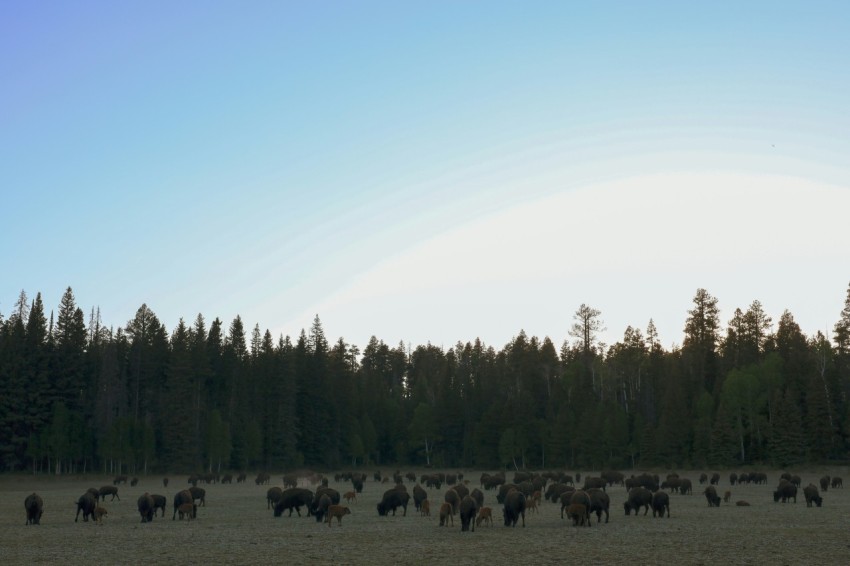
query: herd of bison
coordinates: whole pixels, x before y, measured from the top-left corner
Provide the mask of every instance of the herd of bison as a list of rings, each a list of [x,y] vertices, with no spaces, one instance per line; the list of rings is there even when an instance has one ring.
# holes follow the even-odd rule
[[[199,517],[199,508],[206,507],[206,487],[253,482],[259,489],[256,501],[275,517],[309,516],[328,526],[341,525],[369,481],[382,485],[382,493],[373,511],[379,516],[407,515],[409,510],[421,516],[434,517],[440,527],[459,525],[462,533],[483,525],[493,526],[494,518],[509,527],[526,526],[526,516],[538,513],[542,505],[554,504],[560,507],[560,517],[574,526],[591,526],[593,514],[597,523],[608,523],[612,503],[610,491],[621,497],[625,515],[649,515],[660,518],[671,517],[671,496],[703,495],[707,507],[720,507],[721,503],[743,507],[752,505],[747,500],[732,498],[736,486],[767,486],[769,477],[763,472],[731,473],[723,479],[719,473],[702,473],[693,480],[675,473],[627,475],[618,471],[603,471],[597,475],[572,475],[562,472],[546,472],[484,473],[473,479],[461,473],[427,472],[418,476],[412,472],[384,475],[379,471],[372,474],[349,472],[328,476],[312,473],[282,475],[282,486],[271,486],[273,476],[264,472],[249,480],[246,474],[194,474],[169,497],[147,491],[134,497],[140,523],[152,522],[155,516],[165,517],[170,504],[171,520],[193,520]],[[842,477],[824,475],[804,485],[801,476],[785,472],[780,475],[775,488],[763,493],[775,503],[797,503],[798,493],[808,507],[824,505],[824,492],[843,488]],[[128,484],[135,489],[139,480],[119,474],[110,485],[89,488],[76,499],[74,520],[102,524],[109,516],[108,503],[120,502],[119,487]],[[34,491],[23,502],[27,525],[40,525],[46,508],[51,509],[50,521],[70,520],[71,512],[62,511],[64,502],[47,502]],[[162,488],[168,489],[169,478],[162,478]]]

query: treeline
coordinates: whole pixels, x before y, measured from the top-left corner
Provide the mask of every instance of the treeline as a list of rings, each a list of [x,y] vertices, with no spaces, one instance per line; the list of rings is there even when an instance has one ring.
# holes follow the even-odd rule
[[[576,312],[570,334],[575,340],[559,345],[520,333],[498,350],[477,340],[445,349],[430,344],[392,347],[373,337],[362,351],[342,339],[329,343],[318,317],[295,340],[245,328],[239,316],[228,324],[199,315],[190,326],[181,321],[170,333],[145,304],[123,328],[104,328],[97,310],[86,316],[69,288],[48,320],[40,293],[31,302],[23,291],[8,319],[0,315],[0,463],[5,470],[31,470],[38,473],[196,471],[200,461],[206,470],[322,468],[398,464],[498,468],[602,468],[776,465],[845,460],[850,446],[850,289],[830,340],[820,332],[807,337],[787,310],[774,325],[757,300],[722,327],[716,298],[700,288],[686,317],[682,347],[663,349],[651,320],[646,331],[628,327],[621,341],[604,347],[597,339],[603,325],[600,312],[583,304]]]

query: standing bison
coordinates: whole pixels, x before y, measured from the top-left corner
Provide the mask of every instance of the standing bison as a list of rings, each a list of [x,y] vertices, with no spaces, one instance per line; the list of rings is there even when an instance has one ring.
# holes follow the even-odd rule
[[[306,507],[309,517],[312,502],[314,498],[314,494],[311,490],[304,488],[290,488],[282,491],[280,498],[274,507],[274,516],[278,517],[282,516],[283,512],[288,510],[290,518],[294,508],[300,518],[300,507]]]
[[[652,492],[644,487],[638,486],[629,490],[627,500],[624,504],[625,513],[628,517],[633,509],[637,517],[640,507],[644,507],[644,515],[646,515],[651,505],[652,497]]]
[[[395,517],[397,507],[402,507],[404,512],[403,515],[406,516],[406,510],[410,497],[407,492],[396,488],[392,488],[384,493],[382,499],[377,505],[377,511],[380,516],[387,516],[391,510]]]
[[[195,518],[196,514],[196,507],[194,504],[192,493],[188,490],[183,490],[175,494],[173,501],[173,515],[172,520],[175,520],[177,514],[180,507],[186,504],[192,505],[192,518]]]
[[[474,520],[478,510],[478,505],[475,499],[468,495],[463,497],[460,503],[460,518],[462,527],[461,531],[465,532],[470,530],[470,523],[472,532],[474,532],[475,528]]]
[[[24,504],[27,518],[26,525],[40,525],[40,519],[43,513],[43,501],[41,497],[35,493],[33,493],[26,497]]]
[[[713,485],[709,485],[703,492],[705,496],[708,503],[709,507],[719,507],[721,499],[719,495],[718,496],[716,490]]]
[[[786,503],[788,499],[793,499],[796,504],[797,489],[796,485],[786,480],[781,480],[777,488],[774,492],[774,502],[779,502]]]
[[[417,483],[413,488],[413,496],[415,508],[419,512],[422,502],[427,499],[427,492]]]
[[[154,499],[146,492],[137,499],[137,508],[140,514],[142,523],[152,522],[155,511]]]
[[[653,510],[653,517],[663,518],[666,509],[668,519],[670,515],[669,502],[669,495],[665,492],[659,490],[652,495],[651,505]]]
[[[96,499],[92,493],[87,491],[77,500],[77,512],[75,518],[75,522],[77,522],[81,511],[83,514],[84,523],[88,521],[89,517],[94,518],[94,511],[97,505]]]
[[[105,496],[110,495],[111,497],[110,501],[113,501],[117,497],[120,502],[120,498],[118,495],[118,488],[114,486],[107,485],[100,488],[99,493],[99,499],[105,501]]]
[[[514,490],[505,495],[503,513],[505,526],[514,527],[521,516],[522,519],[522,526],[525,527],[525,520],[526,498],[520,491]]]
[[[806,501],[807,507],[811,507],[814,502],[818,508],[822,506],[822,498],[819,494],[817,487],[812,484],[810,484],[803,489],[804,495]]]

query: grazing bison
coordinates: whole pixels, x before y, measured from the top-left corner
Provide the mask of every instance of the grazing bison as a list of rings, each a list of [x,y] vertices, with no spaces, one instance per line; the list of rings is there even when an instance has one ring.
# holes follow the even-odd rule
[[[327,522],[329,527],[333,526],[332,525],[332,519],[336,518],[340,527],[343,516],[352,513],[348,507],[340,505],[330,505],[327,509]]]
[[[266,472],[260,472],[255,479],[256,486],[257,485],[267,484],[270,483],[270,476],[271,475]]]
[[[422,502],[427,499],[427,492],[417,483],[413,488],[413,496],[414,504],[416,511],[420,510]]]
[[[651,505],[652,497],[652,492],[646,488],[641,486],[637,486],[629,490],[627,499],[624,503],[625,513],[628,517],[633,509],[636,516],[637,516],[641,507],[644,507],[644,515],[647,514]]]
[[[451,489],[455,490],[461,499],[466,496],[470,494],[469,489],[465,485],[461,484],[453,485]]]
[[[120,502],[120,498],[118,495],[118,491],[117,487],[113,486],[102,486],[99,491],[99,498],[105,501],[105,496],[111,495],[111,502],[117,497]]]
[[[122,483],[126,484],[128,479],[128,475],[119,475],[115,477],[113,481],[113,485],[117,485],[121,483]]]
[[[329,507],[333,504],[329,495],[327,494],[321,494],[317,493],[316,496],[319,500],[313,502],[312,507],[312,512],[316,518],[316,522],[322,522]]]
[[[835,476],[837,477],[832,477],[831,484],[832,489],[836,488],[843,488],[843,479],[840,477]]]
[[[102,525],[102,518],[108,516],[108,511],[105,507],[97,506],[94,511],[94,521],[98,524]]]
[[[406,510],[410,497],[408,492],[394,488],[384,492],[382,499],[377,505],[377,510],[380,516],[386,516],[391,511],[395,517],[397,507],[403,507],[403,515],[406,516]]]
[[[192,493],[188,490],[182,490],[175,495],[173,501],[173,515],[172,520],[175,519],[179,509],[181,506],[187,504],[192,505],[192,515],[196,514],[196,508],[194,504]]]
[[[483,507],[484,499],[484,495],[482,491],[475,487],[470,494],[470,495],[476,502],[479,508]]]
[[[150,495],[146,492],[137,499],[137,508],[140,514],[142,523],[152,522],[155,511],[154,502]]]
[[[711,476],[710,480],[710,485],[715,485],[715,486],[719,484],[720,476],[720,474],[715,472]]]
[[[293,508],[300,518],[300,508],[305,506],[309,517],[311,504],[314,498],[314,494],[311,490],[304,488],[289,488],[282,491],[280,498],[274,507],[274,516],[278,517],[282,516],[283,512],[288,510],[291,518]]]
[[[167,499],[164,495],[152,494],[150,496],[153,501],[153,506],[154,516],[156,516],[156,510],[160,508],[162,512],[160,516],[164,517],[167,503]]]
[[[708,479],[708,477],[706,473],[701,473],[699,477],[699,481],[700,485],[704,484]]]
[[[503,513],[505,526],[515,527],[520,517],[522,518],[522,526],[525,527],[525,517],[526,497],[519,491],[513,490],[505,495]]]
[[[246,481],[247,476],[245,472],[238,474],[237,479],[237,483],[245,483]]]
[[[819,494],[817,487],[812,484],[810,484],[803,489],[804,496],[806,501],[807,507],[811,507],[814,502],[818,508],[822,506],[822,498]]]
[[[41,517],[43,513],[43,501],[41,497],[35,493],[33,493],[26,497],[24,503],[27,519],[25,525],[39,525]]]
[[[287,474],[283,476],[283,484],[284,488],[293,488],[298,487],[298,478],[296,474]]]
[[[97,505],[97,501],[92,493],[87,491],[77,500],[77,510],[75,518],[75,522],[77,522],[81,511],[83,514],[84,523],[88,521],[89,517],[93,517],[94,511]]]
[[[796,504],[797,487],[796,485],[786,480],[781,480],[777,488],[774,492],[774,502],[779,502],[786,503],[788,499],[793,499]]]
[[[183,503],[176,510],[179,516],[179,520],[183,520],[185,517],[187,521],[191,521],[196,514],[196,506],[192,503]]]
[[[506,496],[510,491],[515,490],[519,490],[518,485],[511,483],[504,483],[499,486],[498,491],[496,498],[499,504],[503,504]]]
[[[452,508],[449,503],[443,503],[440,508],[439,513],[439,526],[448,526],[450,520],[453,527],[453,517]]]
[[[715,487],[713,485],[709,485],[704,491],[703,493],[705,496],[709,507],[719,507],[721,499],[717,494]]]
[[[588,512],[585,505],[578,503],[573,503],[568,506],[566,510],[567,518],[572,520],[574,526],[585,525],[590,526],[590,522],[588,518]]]
[[[669,502],[669,495],[665,492],[659,490],[652,495],[651,506],[653,510],[653,517],[663,518],[666,509],[668,519],[670,515]]]
[[[737,473],[733,472],[730,475],[729,479],[730,483],[731,486],[735,486],[736,483],[738,479],[738,477]]]
[[[680,480],[679,491],[680,494],[691,494],[693,493],[691,480],[687,478],[683,478]]]
[[[565,483],[555,483],[549,485],[544,495],[546,499],[552,502],[552,503],[556,503],[560,500],[561,494],[567,491],[573,491],[576,489],[574,487]]]
[[[604,513],[606,517],[606,524],[609,520],[610,497],[605,491],[597,489],[590,489],[586,491],[590,499],[590,506],[588,509],[588,514],[597,513],[597,523],[601,523],[601,515]]]
[[[280,499],[282,495],[283,491],[280,487],[275,486],[268,489],[267,492],[267,509],[271,509]]]
[[[492,509],[489,507],[481,507],[479,510],[477,519],[476,520],[476,526],[480,526],[482,522],[491,526],[493,525],[492,513]]]
[[[831,477],[828,475],[826,475],[820,478],[820,482],[821,490],[825,492],[827,491],[830,485]]]
[[[471,529],[474,533],[475,527],[474,520],[478,510],[478,505],[474,498],[466,494],[460,502],[460,509],[461,531],[465,532],[470,530],[470,523],[471,525]]]
[[[750,506],[750,505],[747,501],[743,500],[740,500],[736,502],[736,506]]]
[[[624,485],[625,477],[623,473],[616,471],[603,471],[600,475],[606,482],[608,486],[619,485]]]
[[[678,492],[681,486],[681,479],[677,477],[672,477],[662,482],[659,489],[669,489],[673,492]]]
[[[137,477],[133,477],[131,481],[130,482],[131,487],[135,487],[138,483],[138,481],[139,481]]]
[[[228,473],[223,476],[220,483],[225,484],[223,483],[232,484],[233,479],[233,475]]]

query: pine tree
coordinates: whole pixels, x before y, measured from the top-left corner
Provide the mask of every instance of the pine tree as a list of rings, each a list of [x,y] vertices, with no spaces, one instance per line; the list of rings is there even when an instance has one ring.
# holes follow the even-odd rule
[[[801,414],[796,402],[796,397],[791,389],[787,389],[784,394],[778,395],[774,404],[776,408],[771,432],[770,447],[771,456],[776,466],[784,468],[801,463],[803,459],[803,431]]]

